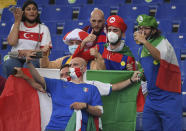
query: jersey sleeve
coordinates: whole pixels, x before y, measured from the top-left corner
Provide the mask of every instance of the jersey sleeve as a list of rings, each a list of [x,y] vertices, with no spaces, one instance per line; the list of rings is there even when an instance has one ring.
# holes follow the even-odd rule
[[[109,83],[105,83],[97,81],[87,81],[87,83],[91,84],[97,87],[98,90],[101,96],[105,96],[110,94],[112,91],[111,84]]]
[[[49,44],[52,49],[52,47],[51,36],[49,30],[47,26],[43,25],[41,25],[41,28],[43,28],[42,34],[43,32],[43,36],[40,46],[41,48],[48,44]]]
[[[55,90],[56,86],[56,82],[57,84],[56,80],[48,78],[44,78],[45,80],[45,85],[46,87],[45,88],[48,93],[54,92],[52,91]]]

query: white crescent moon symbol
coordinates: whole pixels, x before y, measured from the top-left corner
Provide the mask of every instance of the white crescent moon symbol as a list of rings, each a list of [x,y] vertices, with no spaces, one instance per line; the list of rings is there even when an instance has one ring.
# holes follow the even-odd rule
[[[30,33],[24,33],[24,37],[27,39],[30,38],[26,35]]]

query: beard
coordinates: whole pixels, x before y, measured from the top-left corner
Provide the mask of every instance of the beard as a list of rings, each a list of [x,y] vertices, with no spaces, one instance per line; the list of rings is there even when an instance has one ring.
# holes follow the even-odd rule
[[[101,33],[103,29],[104,28],[99,28],[101,29],[97,32],[94,31],[93,34],[97,36],[99,36]],[[94,30],[93,26],[92,29]]]

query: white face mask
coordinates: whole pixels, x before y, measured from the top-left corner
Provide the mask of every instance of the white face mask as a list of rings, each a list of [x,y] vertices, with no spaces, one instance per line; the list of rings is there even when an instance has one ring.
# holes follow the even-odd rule
[[[75,51],[78,47],[78,45],[72,45],[67,48],[69,48],[69,52],[72,54],[74,54]]]
[[[119,38],[117,34],[113,32],[109,32],[107,35],[108,39],[110,43],[116,43],[117,42]]]

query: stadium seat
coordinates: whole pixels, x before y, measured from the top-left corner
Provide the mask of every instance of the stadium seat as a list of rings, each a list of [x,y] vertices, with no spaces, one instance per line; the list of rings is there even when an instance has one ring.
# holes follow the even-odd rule
[[[67,19],[71,20],[72,18],[72,8],[64,6],[54,5],[52,6],[47,6],[43,7],[43,9],[41,15],[41,20],[46,21],[56,21],[69,20]]]
[[[181,22],[179,30],[180,33],[186,33],[186,19],[183,19]],[[186,10],[186,9],[185,8],[185,10]]]
[[[8,36],[0,36],[0,50],[7,51],[9,51],[11,48],[12,47],[8,44],[7,37]]]
[[[43,21],[42,23],[48,27],[51,35],[53,34],[53,35],[57,34],[57,22],[53,22]]]
[[[14,20],[14,16],[13,15],[9,10],[9,8],[4,8],[2,13],[1,20],[2,21],[8,21],[6,22],[11,21],[13,22]]]
[[[165,34],[172,33],[172,21],[170,20],[164,19],[160,19],[162,20],[157,20],[158,24],[158,29],[160,29],[164,35]]]
[[[163,0],[132,0],[132,4],[162,4],[163,2]]]
[[[135,21],[138,15],[141,14],[147,14],[148,16],[149,12],[149,7],[145,5],[139,5],[134,4],[130,5],[126,5],[120,6],[118,14],[120,16],[125,20],[133,20]]]
[[[182,77],[182,80],[186,80],[186,68],[185,67],[186,67],[186,59],[185,60],[181,60],[180,69],[181,69],[181,77]],[[185,84],[184,88],[182,88],[182,91],[185,91],[186,92],[186,81],[183,82]],[[186,55],[186,54],[185,54]],[[184,82],[185,82],[185,83]]]
[[[182,103],[183,108],[183,112],[186,112],[186,91],[182,91],[182,101],[183,105]],[[186,88],[185,86],[186,86],[185,82],[186,84],[186,80],[185,80],[182,86],[182,88]]]
[[[49,22],[51,21],[47,22],[49,21],[43,21],[43,25],[44,23],[49,29],[51,35],[59,35],[63,34],[64,30],[63,32],[64,29],[65,23],[64,21],[60,21],[56,22],[57,21]]]
[[[182,4],[186,4],[186,1],[184,0],[170,0],[170,3],[177,3]]]
[[[49,0],[34,0],[37,4],[38,6],[47,5],[49,4]],[[22,7],[24,3],[26,0],[17,0],[17,5]]]
[[[127,28],[125,35],[126,34],[133,34],[134,32],[137,28],[137,24],[136,20],[124,20],[125,24],[126,22]]]
[[[78,28],[83,29],[84,27],[89,25],[89,21],[85,20],[78,20],[74,21],[70,20],[72,21],[66,21],[65,24],[63,35],[64,33],[64,35],[69,32],[76,28]]]
[[[172,44],[174,48],[186,49],[186,34],[184,33],[173,33],[165,35],[167,36],[167,38],[171,44]]]
[[[92,12],[94,8],[98,8],[102,10],[104,12],[104,16],[106,20],[110,15],[110,7],[108,6],[101,6],[87,5],[88,6],[81,7],[78,19],[81,20],[85,20],[89,21],[91,12]]]
[[[184,116],[183,119],[183,125],[182,123],[183,127],[183,131],[186,131],[186,116]]]
[[[114,6],[118,6],[125,3],[124,2],[123,0],[94,0],[94,4],[97,5],[105,5]]]
[[[186,15],[185,5],[181,4],[162,4],[158,7],[156,15],[156,18],[161,19],[166,19],[164,18],[172,20],[173,19],[181,19],[185,17]]]
[[[58,5],[71,6],[83,6],[89,3],[86,2],[88,1],[86,0],[74,0],[74,3],[72,0],[72,2],[69,0],[55,0],[55,4]]]
[[[129,47],[133,54],[136,60],[137,58],[138,60],[138,50],[140,46],[141,45],[136,44],[135,40],[134,42],[133,34],[128,34],[130,35],[126,35],[125,44]]]
[[[61,51],[62,53],[61,54],[62,56],[65,55],[69,54],[68,46],[63,42],[63,39],[64,35],[52,35],[52,40],[53,46],[52,53],[54,49],[54,51],[58,50],[56,51]]]
[[[5,21],[1,21],[0,24],[0,35],[2,35],[7,36],[9,33],[12,26],[13,22],[9,21],[11,22]]]

